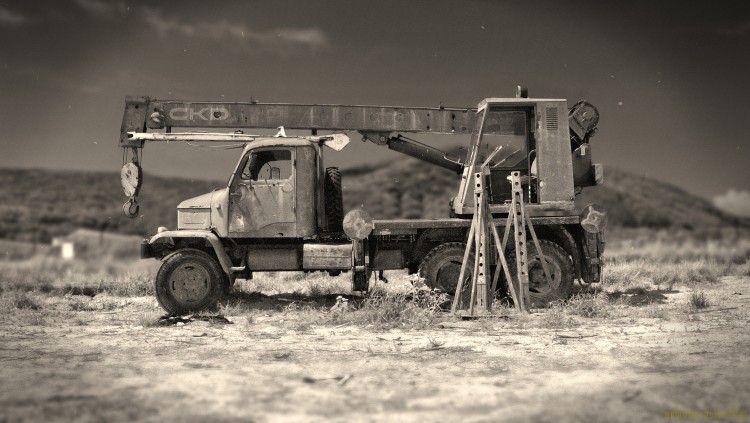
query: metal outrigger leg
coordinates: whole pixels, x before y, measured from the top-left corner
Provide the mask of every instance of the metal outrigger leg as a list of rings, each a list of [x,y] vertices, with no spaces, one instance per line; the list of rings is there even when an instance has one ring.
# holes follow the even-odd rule
[[[478,311],[489,312],[494,295],[494,287],[490,283],[490,243],[495,233],[495,240],[497,244],[496,229],[489,208],[488,196],[485,184],[485,178],[489,173],[489,163],[502,148],[498,146],[479,168],[473,163],[475,171],[473,175],[474,189],[474,203],[475,211],[470,228],[456,290],[452,307],[452,312],[467,311],[464,305],[468,305],[468,316],[476,316]],[[466,278],[468,262],[473,249],[474,253],[471,279]],[[468,298],[463,298],[467,290]]]
[[[490,211],[488,197],[485,184],[485,176],[489,174],[489,163],[501,149],[497,148],[474,174],[474,199],[475,211],[470,228],[463,260],[452,306],[452,313],[466,312],[467,317],[476,317],[479,311],[489,312],[502,268],[508,284],[508,288],[517,310],[528,312],[531,307],[528,275],[527,238],[526,227],[531,235],[545,274],[545,278],[550,282],[550,273],[530,217],[526,215],[523,197],[520,172],[512,172],[509,178],[512,188],[512,197],[503,237],[501,242],[496,223]],[[511,230],[513,231],[516,263],[516,278],[511,277],[505,253]],[[489,276],[491,251],[490,242],[494,243],[498,256],[498,263],[490,285]],[[474,251],[473,268],[470,279],[466,276],[472,251]],[[461,298],[468,293],[469,298]]]
[[[531,236],[547,282],[551,284],[551,275],[532,222],[530,216],[526,215],[520,172],[514,170],[508,178],[512,187],[512,199],[507,219],[502,243],[498,247],[498,251],[504,251],[511,231],[513,229],[516,264],[516,280],[512,279],[504,258],[504,254],[499,254],[514,303],[517,310],[529,312],[531,307],[528,268],[527,228]],[[498,266],[493,279],[493,287],[499,276],[500,269]],[[494,235],[497,239],[497,231]]]

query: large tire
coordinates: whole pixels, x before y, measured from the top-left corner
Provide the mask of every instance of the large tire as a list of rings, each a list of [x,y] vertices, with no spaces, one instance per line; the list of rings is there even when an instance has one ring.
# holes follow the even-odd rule
[[[571,295],[575,273],[573,262],[565,250],[557,244],[548,240],[538,240],[550,272],[551,283],[547,282],[540,258],[533,241],[529,240],[527,244],[528,272],[531,307],[545,307],[556,301],[568,299]],[[511,254],[508,258],[511,277],[516,278],[516,262],[515,255]]]
[[[428,252],[422,260],[418,270],[418,275],[425,280],[425,284],[432,289],[439,289],[449,294],[455,294],[466,246],[466,244],[458,242],[452,242],[439,245]],[[468,306],[468,302],[471,292],[471,287],[474,258],[474,254],[472,251],[467,260],[467,268],[465,272],[462,287],[462,306]]]
[[[157,300],[162,308],[172,315],[180,315],[215,307],[217,303],[225,292],[226,278],[218,263],[208,253],[195,249],[186,248],[176,252],[166,258],[157,273],[155,281],[155,291]]]
[[[340,232],[344,230],[342,225],[344,216],[341,171],[336,167],[326,167],[324,189],[325,212],[328,228],[328,232]]]

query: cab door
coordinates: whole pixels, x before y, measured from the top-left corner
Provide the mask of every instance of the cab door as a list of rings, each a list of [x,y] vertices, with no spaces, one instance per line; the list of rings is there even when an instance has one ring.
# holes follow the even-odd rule
[[[295,149],[291,147],[266,147],[249,151],[241,162],[229,188],[229,237],[269,238],[274,237],[294,237],[296,232],[296,192]]]

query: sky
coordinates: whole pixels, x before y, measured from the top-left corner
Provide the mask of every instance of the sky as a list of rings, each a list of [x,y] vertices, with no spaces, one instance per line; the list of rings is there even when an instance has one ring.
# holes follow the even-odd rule
[[[591,143],[594,161],[665,181],[741,214],[750,214],[750,6],[746,1],[685,2],[517,1],[189,1],[62,0],[54,1],[0,1],[0,167],[119,171],[123,153],[117,145],[125,95],[146,95],[160,99],[272,102],[474,107],[485,97],[514,97],[516,85],[526,85],[532,97],[591,101],[600,111],[599,131]],[[144,152],[144,171],[149,174],[226,180],[236,162],[238,153],[172,145],[148,145]],[[330,164],[349,167],[365,163],[376,164],[397,158],[398,154],[359,140],[355,132],[350,147],[326,159]],[[441,147],[466,142],[455,137],[418,138]]]

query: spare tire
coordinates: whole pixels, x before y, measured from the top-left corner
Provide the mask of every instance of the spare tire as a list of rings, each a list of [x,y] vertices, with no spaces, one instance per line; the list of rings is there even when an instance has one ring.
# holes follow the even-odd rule
[[[341,171],[336,167],[328,167],[325,172],[324,194],[325,212],[328,232],[340,232],[344,230],[342,225],[344,216]]]

